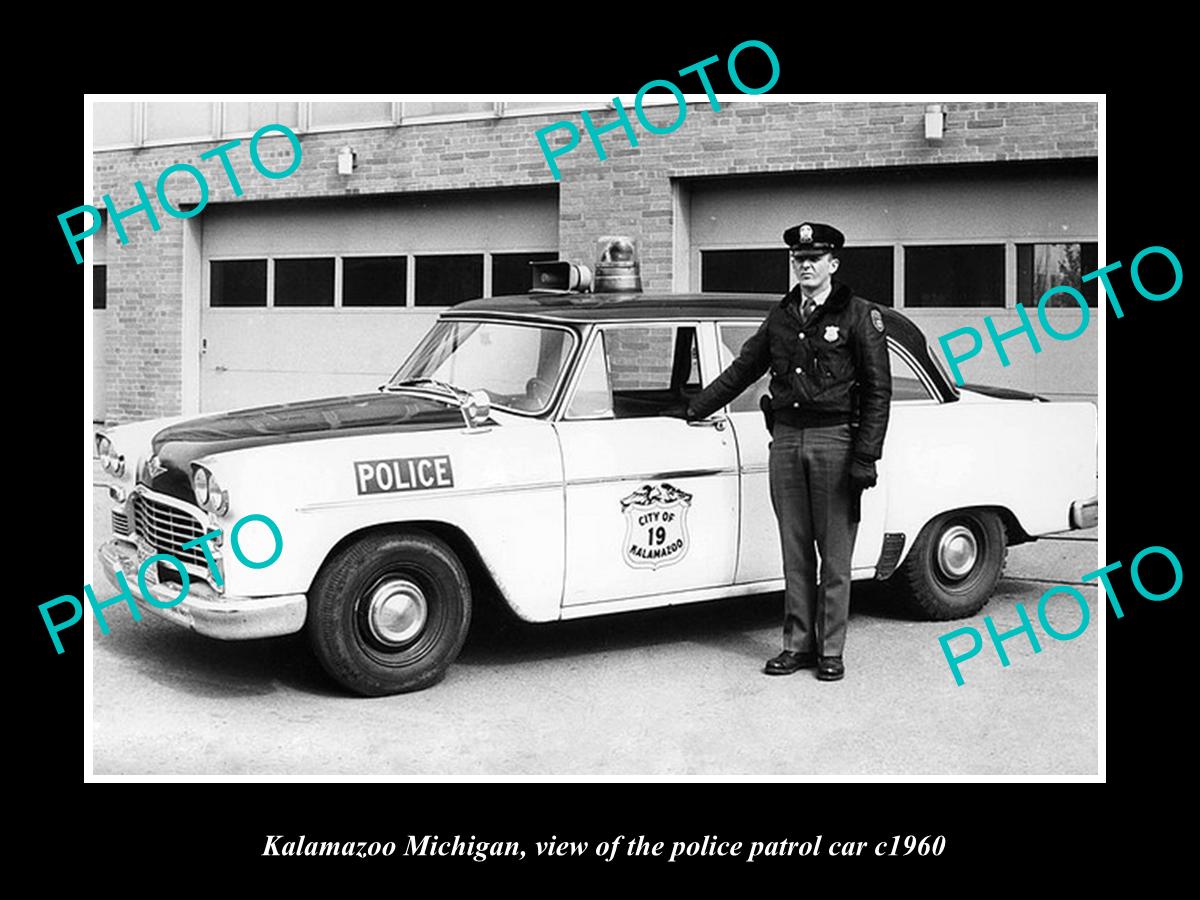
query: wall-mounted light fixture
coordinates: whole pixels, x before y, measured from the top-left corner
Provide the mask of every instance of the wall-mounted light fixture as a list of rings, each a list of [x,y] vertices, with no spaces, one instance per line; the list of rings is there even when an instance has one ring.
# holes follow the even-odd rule
[[[348,176],[352,174],[356,165],[357,156],[354,150],[350,146],[345,146],[338,151],[337,162],[337,170],[339,175],[344,176]]]
[[[941,141],[943,138],[946,114],[940,104],[931,104],[926,106],[924,121],[925,138],[929,141]]]

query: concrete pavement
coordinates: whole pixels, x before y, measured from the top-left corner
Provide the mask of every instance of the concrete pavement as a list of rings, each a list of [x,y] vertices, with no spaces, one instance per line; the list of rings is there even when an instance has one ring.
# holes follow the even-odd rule
[[[885,585],[857,582],[854,588],[844,682],[820,683],[808,671],[776,679],[761,674],[762,661],[778,652],[782,597],[775,594],[541,626],[516,623],[474,630],[444,683],[424,692],[377,699],[350,697],[325,677],[302,636],[240,643],[215,642],[149,616],[134,623],[125,607],[112,607],[108,637],[94,630],[94,757],[96,774],[351,775],[397,777],[613,776],[751,776],[852,777],[865,775],[1088,774],[1097,770],[1097,592],[1088,587],[1093,622],[1077,640],[1057,643],[1042,634],[1042,652],[1035,655],[1024,637],[1006,642],[1012,665],[1003,669],[990,646],[963,666],[965,686],[956,686],[936,638],[966,624],[983,631],[982,615],[952,624],[911,620],[893,601]],[[1031,616],[1048,583],[1074,583],[1098,565],[1094,530],[1011,549],[1006,575],[985,611],[1001,631],[1019,625],[1015,604],[1023,601]],[[96,489],[96,540],[109,536],[107,499]],[[1079,614],[1064,603],[1050,614],[1060,631],[1072,628]],[[98,571],[92,584],[108,584]]]

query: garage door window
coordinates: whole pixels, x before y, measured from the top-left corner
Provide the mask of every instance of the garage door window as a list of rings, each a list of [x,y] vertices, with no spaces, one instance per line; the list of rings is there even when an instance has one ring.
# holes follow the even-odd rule
[[[310,104],[310,126],[313,130],[335,128],[341,126],[385,125],[391,124],[393,120],[393,111],[391,102],[315,102]]]
[[[526,252],[524,253],[497,253],[492,255],[492,296],[501,296],[528,293],[532,286],[531,273],[529,263],[535,261],[546,261],[558,259],[558,252]]]
[[[213,134],[213,104],[208,102],[147,102],[145,112],[145,137],[147,143],[162,142],[175,142],[211,139]]]
[[[782,295],[788,291],[789,281],[789,256],[786,248],[774,249],[732,250],[707,250],[701,252],[701,291],[706,292],[758,292]]]
[[[1005,307],[1005,249],[1002,244],[986,245],[972,245],[905,246],[905,306],[918,308]]]
[[[252,134],[260,127],[271,124],[283,124],[295,130],[299,128],[299,102],[230,102],[222,104],[223,126],[223,135]]]
[[[840,264],[836,277],[850,285],[856,294],[884,306],[894,306],[894,249],[890,246],[860,247],[844,247],[839,254]]]
[[[380,257],[352,257],[343,259],[343,306],[368,307],[395,306],[402,307],[406,305],[407,259],[401,255]]]
[[[1017,244],[1017,301],[1023,305],[1036,306],[1045,291],[1059,285],[1067,285],[1081,291],[1090,307],[1097,307],[1097,278],[1083,283],[1083,275],[1098,268],[1097,244],[1093,242],[1080,243],[1057,243]],[[1078,304],[1067,294],[1058,294],[1047,300],[1047,306],[1075,308]]]
[[[405,102],[403,106],[403,121],[414,119],[443,116],[452,118],[464,116],[483,115],[489,116],[495,115],[496,107],[495,102]]]
[[[483,293],[483,254],[478,254],[416,256],[416,260],[415,306],[450,306],[466,300],[480,297]]]
[[[210,265],[210,306],[215,307],[267,307],[267,259],[262,259],[212,261]]]
[[[326,258],[275,259],[274,302],[275,307],[332,307],[334,303],[334,260],[331,256]]]

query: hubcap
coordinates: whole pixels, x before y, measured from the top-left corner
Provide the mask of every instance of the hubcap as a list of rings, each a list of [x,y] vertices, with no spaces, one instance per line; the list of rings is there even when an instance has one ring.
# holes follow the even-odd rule
[[[946,576],[958,580],[968,574],[975,565],[978,555],[978,547],[975,535],[971,530],[961,525],[956,525],[946,531],[939,542],[937,556],[939,567]]]
[[[382,582],[371,595],[368,606],[367,623],[374,637],[385,644],[400,645],[410,641],[423,630],[427,617],[427,604],[424,593],[416,583],[406,578],[396,576]]]

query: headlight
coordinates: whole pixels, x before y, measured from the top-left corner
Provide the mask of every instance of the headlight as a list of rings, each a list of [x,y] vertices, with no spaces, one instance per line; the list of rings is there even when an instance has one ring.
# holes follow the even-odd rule
[[[125,473],[125,461],[123,455],[116,454],[110,439],[102,434],[97,434],[96,439],[97,454],[103,470],[119,477]]]
[[[209,493],[208,508],[215,513],[219,515],[223,515],[228,511],[229,505],[229,501],[228,492],[222,489],[218,483],[215,477],[209,474]]]
[[[206,469],[198,467],[194,470],[193,477],[193,487],[197,502],[202,507],[207,508],[207,504],[209,499],[209,474]]]
[[[222,488],[214,475],[204,467],[196,465],[193,471],[192,485],[198,505],[207,510],[223,516],[229,509],[229,493]]]

